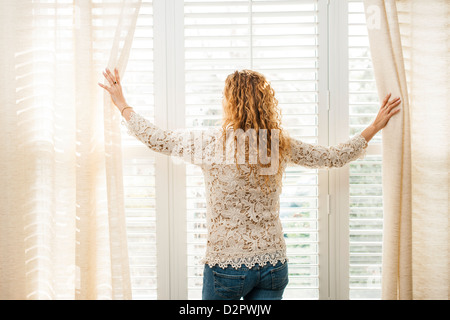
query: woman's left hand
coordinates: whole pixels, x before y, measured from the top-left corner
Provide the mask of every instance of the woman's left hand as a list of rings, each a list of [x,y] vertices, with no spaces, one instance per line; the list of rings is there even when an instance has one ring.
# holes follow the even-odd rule
[[[116,67],[114,70],[115,75],[112,74],[110,70],[106,67],[106,72],[103,72],[103,74],[111,86],[107,86],[100,83],[98,83],[99,85],[110,93],[112,101],[116,105],[120,112],[125,106],[126,108],[127,104],[123,94],[120,79],[119,73]]]

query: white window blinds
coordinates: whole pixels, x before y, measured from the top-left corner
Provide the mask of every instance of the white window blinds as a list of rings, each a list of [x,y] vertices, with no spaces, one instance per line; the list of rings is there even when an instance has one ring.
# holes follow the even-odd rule
[[[350,250],[349,273],[349,299],[381,299],[381,269],[382,247],[383,214],[382,189],[382,159],[380,145],[381,141],[379,132],[370,142],[371,147],[366,158],[350,164],[350,216],[349,223],[350,241],[349,246]],[[369,44],[366,26],[363,1],[353,1],[348,2],[349,62],[349,113],[350,131],[352,135],[363,130],[375,117],[380,107],[370,54]]]
[[[236,70],[247,68],[256,70],[266,75],[274,88],[282,110],[284,127],[295,137],[311,143],[317,143],[319,132],[318,109],[319,65],[318,42],[318,1],[195,1],[185,0],[184,5],[184,18],[186,127],[202,127],[220,124],[222,109],[221,98],[226,76]],[[284,298],[307,299],[316,299],[319,295],[318,216],[318,171],[299,167],[289,167],[286,173],[281,201],[281,214],[289,258],[290,281]],[[200,169],[192,165],[186,166],[187,240],[188,268],[188,299],[197,299],[201,298],[202,278],[202,266],[198,263],[205,251],[206,239],[205,218],[206,208],[203,179]]]
[[[121,126],[122,132],[125,207],[131,278],[133,299],[157,299],[156,228],[156,203],[155,166],[155,153],[149,149],[144,147],[141,142],[127,134],[125,127]],[[125,75],[122,80],[124,93],[128,103],[139,113],[154,123],[154,74],[153,51],[153,8],[151,0],[143,0],[139,15]]]
[[[199,128],[220,125],[222,110],[222,93],[226,76],[236,70],[247,68],[256,70],[266,75],[274,88],[282,110],[284,127],[295,137],[307,142],[326,145],[328,141],[327,87],[328,77],[328,53],[326,31],[328,27],[326,1],[200,1],[184,0],[183,5],[183,35],[175,33],[176,41],[182,38],[184,74],[184,104],[175,106],[183,109],[185,128]],[[198,167],[187,164],[185,174],[174,174],[174,183],[181,186],[177,179],[185,179],[185,192],[177,192],[175,201],[184,203],[186,220],[185,241],[167,244],[156,241],[156,226],[167,225],[167,221],[156,221],[157,215],[171,215],[156,208],[168,208],[165,204],[156,206],[168,200],[166,193],[174,192],[159,183],[167,177],[167,167],[163,166],[159,169],[156,154],[141,146],[139,142],[123,133],[124,161],[127,225],[134,299],[172,298],[172,291],[182,292],[177,296],[192,299],[201,299],[203,266],[198,263],[205,251],[206,239],[205,215],[206,211],[205,193],[202,174]],[[328,233],[327,204],[328,180],[326,171],[289,166],[282,184],[281,214],[289,258],[290,282],[284,297],[288,299],[316,299],[326,297],[329,283],[337,282],[329,268],[336,262],[330,258],[328,244],[332,240]],[[382,215],[381,178],[381,154],[377,148],[380,139],[377,135],[372,141],[367,157],[350,164],[349,234],[341,235],[349,238],[349,267],[349,283],[349,298],[380,298]],[[350,135],[360,132],[375,116],[379,105],[371,66],[362,1],[350,1],[348,6],[349,110]],[[127,100],[139,113],[164,128],[164,123],[155,122],[155,112],[172,117],[167,105],[154,106],[155,95],[161,97],[174,90],[172,82],[167,82],[168,91],[154,92],[153,10],[156,6],[154,1],[147,0],[143,3],[124,81]],[[168,253],[167,248],[180,254],[180,260],[186,258],[187,271],[176,264]],[[161,16],[158,23],[168,23]],[[184,212],[177,212],[177,217],[184,217]],[[166,8],[166,15],[174,14]],[[164,265],[157,265],[157,261],[164,261]],[[164,33],[164,28],[160,25],[159,30]]]

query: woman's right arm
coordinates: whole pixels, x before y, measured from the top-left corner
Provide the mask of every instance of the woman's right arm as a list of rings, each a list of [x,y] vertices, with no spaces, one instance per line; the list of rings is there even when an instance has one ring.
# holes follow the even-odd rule
[[[325,146],[310,144],[297,139],[292,138],[290,139],[291,149],[289,160],[291,163],[310,168],[334,168],[341,167],[350,162],[359,158],[364,158],[366,153],[367,142],[361,134],[357,134],[345,143],[341,143],[336,146],[325,147]]]
[[[344,143],[341,143],[335,146],[328,147],[306,143],[300,140],[290,138],[291,144],[289,162],[311,168],[332,168],[341,167],[350,162],[359,158],[362,159],[366,156],[366,150],[368,143],[376,133],[385,127],[391,117],[399,112],[400,108],[393,111],[391,110],[401,103],[400,97],[389,101],[391,94],[388,94],[384,99],[378,114],[373,123],[360,133],[354,136]]]

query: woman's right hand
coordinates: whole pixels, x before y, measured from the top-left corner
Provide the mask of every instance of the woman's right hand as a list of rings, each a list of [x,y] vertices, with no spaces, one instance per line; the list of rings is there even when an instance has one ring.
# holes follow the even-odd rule
[[[401,101],[400,97],[390,100],[391,94],[390,92],[385,98],[382,103],[381,107],[372,125],[379,131],[383,129],[387,124],[390,118],[401,110],[401,108],[398,108],[394,110],[393,109],[398,106],[401,102]]]

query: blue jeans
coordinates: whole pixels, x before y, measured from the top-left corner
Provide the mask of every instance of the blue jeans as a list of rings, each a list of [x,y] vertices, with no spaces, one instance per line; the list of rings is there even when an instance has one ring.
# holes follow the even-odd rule
[[[205,265],[204,269],[202,295],[202,300],[237,300],[241,298],[245,300],[281,300],[284,290],[288,283],[288,269],[287,262],[283,263],[280,260],[275,266],[269,263],[261,267],[258,263],[250,269],[244,265],[235,270],[230,264],[224,270],[217,265],[212,267]]]

